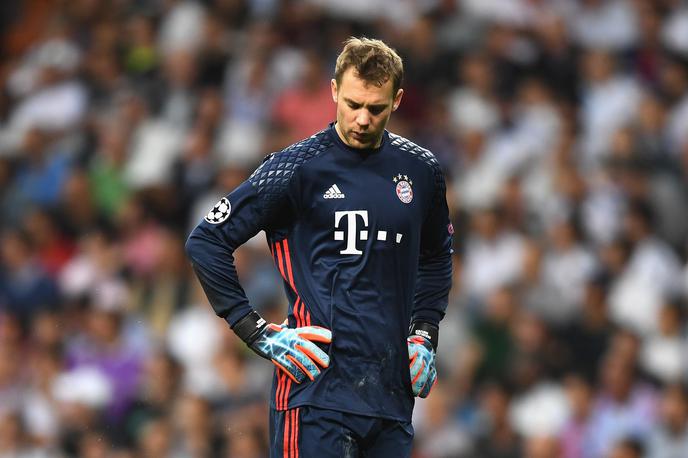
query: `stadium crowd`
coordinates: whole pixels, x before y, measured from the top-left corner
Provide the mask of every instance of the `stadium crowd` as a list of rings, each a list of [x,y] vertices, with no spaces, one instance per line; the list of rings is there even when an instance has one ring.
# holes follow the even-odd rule
[[[416,458],[667,458],[688,457],[688,191],[688,3],[680,0],[27,0],[0,3],[0,457],[167,458],[266,457],[268,396],[273,366],[254,356],[213,313],[192,274],[182,249],[186,236],[213,204],[245,179],[265,155],[324,128],[335,117],[329,83],[344,38],[363,35],[382,39],[397,49],[405,61],[405,95],[388,128],[432,150],[444,167],[455,234],[455,278],[439,347],[439,380],[430,397],[415,404]],[[282,321],[287,304],[265,240],[259,235],[236,252],[238,272],[254,307],[277,323]]]

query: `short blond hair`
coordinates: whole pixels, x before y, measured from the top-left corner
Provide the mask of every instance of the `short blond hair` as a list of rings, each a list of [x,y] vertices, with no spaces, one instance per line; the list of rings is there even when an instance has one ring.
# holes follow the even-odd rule
[[[403,77],[403,65],[402,60],[395,50],[380,40],[375,39],[351,37],[344,42],[344,48],[337,58],[335,70],[335,79],[338,85],[341,84],[342,77],[347,69],[353,67],[357,77],[367,82],[380,86],[384,85],[391,77],[393,84],[393,96],[395,96],[402,83]]]

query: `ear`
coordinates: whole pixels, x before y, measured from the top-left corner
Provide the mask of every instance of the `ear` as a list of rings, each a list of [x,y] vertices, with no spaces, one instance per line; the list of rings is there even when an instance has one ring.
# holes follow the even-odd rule
[[[337,95],[337,83],[335,79],[331,79],[331,88],[332,98],[335,103],[337,103],[338,98]]]
[[[399,89],[396,94],[394,98],[392,107],[392,111],[396,111],[399,106],[404,92],[403,89]]]

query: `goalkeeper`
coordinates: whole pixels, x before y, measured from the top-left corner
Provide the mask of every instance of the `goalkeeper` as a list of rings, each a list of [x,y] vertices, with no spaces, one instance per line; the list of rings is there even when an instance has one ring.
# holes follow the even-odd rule
[[[403,63],[397,53],[379,40],[350,38],[339,55],[331,85],[337,120],[312,136],[267,157],[250,178],[217,203],[189,237],[185,248],[213,309],[252,350],[275,364],[270,416],[270,444],[272,457],[410,457],[413,435],[411,417],[415,396],[426,397],[436,380],[435,360],[439,322],[444,317],[451,280],[451,238],[453,231],[448,215],[443,175],[432,153],[384,128],[402,100]],[[264,229],[276,265],[282,277],[289,303],[287,319],[283,324],[267,323],[250,305],[239,282],[233,259],[233,250]]]

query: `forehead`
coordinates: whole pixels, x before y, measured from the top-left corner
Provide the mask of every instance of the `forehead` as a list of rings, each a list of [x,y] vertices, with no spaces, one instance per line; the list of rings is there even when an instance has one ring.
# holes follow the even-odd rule
[[[393,97],[393,82],[391,77],[381,86],[360,79],[353,68],[349,68],[343,74],[338,89],[339,95],[359,103],[370,104],[381,104],[388,103]]]

